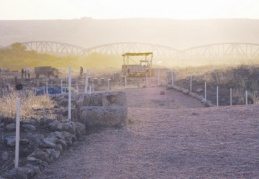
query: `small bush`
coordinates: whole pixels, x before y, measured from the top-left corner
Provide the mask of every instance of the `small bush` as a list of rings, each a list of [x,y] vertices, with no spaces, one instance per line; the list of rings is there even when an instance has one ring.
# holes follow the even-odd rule
[[[32,118],[41,118],[45,116],[46,117],[54,117],[52,116],[54,115],[49,112],[39,112],[40,110],[49,109],[54,107],[54,101],[51,100],[49,96],[45,95],[46,96],[34,96],[34,94],[30,92],[23,92],[21,93],[17,92],[13,92],[0,98],[0,107],[1,111],[0,112],[0,116],[6,117],[7,118],[14,119],[16,116],[16,104],[17,98],[21,98],[21,113],[20,111],[21,116],[21,120],[24,120]]]

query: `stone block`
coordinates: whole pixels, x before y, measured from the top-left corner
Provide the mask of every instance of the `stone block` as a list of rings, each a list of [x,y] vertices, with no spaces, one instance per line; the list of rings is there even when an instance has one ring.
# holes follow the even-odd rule
[[[85,106],[80,109],[80,122],[84,123],[88,127],[105,127],[122,126],[126,124],[127,122],[127,107],[123,106]]]

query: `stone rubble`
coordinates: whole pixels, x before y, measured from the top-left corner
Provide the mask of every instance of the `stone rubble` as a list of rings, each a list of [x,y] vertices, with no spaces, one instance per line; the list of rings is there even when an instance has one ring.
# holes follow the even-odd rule
[[[22,163],[17,169],[12,169],[4,173],[0,178],[9,179],[17,178],[22,179],[26,179],[31,178],[41,171],[50,163],[59,158],[63,151],[67,149],[76,142],[92,128],[98,126],[107,127],[120,126],[126,124],[127,116],[127,104],[125,92],[115,91],[114,92],[94,93],[90,95],[88,94],[83,94],[73,95],[72,100],[73,100],[72,104],[73,108],[72,117],[73,122],[66,120],[61,121],[44,118],[39,120],[35,119],[29,119],[25,121],[21,121],[20,152],[20,158],[23,157],[24,159]],[[11,152],[7,151],[2,152],[1,156],[1,160],[6,161],[10,159],[11,155],[14,157],[15,140],[15,130],[16,126],[14,120],[0,118],[0,130],[5,132],[3,139],[5,147],[9,148]],[[62,119],[67,116],[67,95],[53,96],[53,99],[59,102],[60,109],[56,109],[56,113],[63,115]]]

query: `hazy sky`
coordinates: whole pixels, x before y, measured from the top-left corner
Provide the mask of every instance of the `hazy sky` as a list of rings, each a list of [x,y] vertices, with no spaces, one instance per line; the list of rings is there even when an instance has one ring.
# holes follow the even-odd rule
[[[0,0],[0,20],[27,19],[71,19],[83,17],[91,17],[99,19],[146,17],[182,19],[197,19],[220,18],[244,18],[259,19],[259,0]]]

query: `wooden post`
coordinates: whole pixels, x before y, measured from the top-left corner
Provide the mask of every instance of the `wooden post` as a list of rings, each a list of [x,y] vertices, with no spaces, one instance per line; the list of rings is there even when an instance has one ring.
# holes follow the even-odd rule
[[[20,134],[20,114],[21,102],[19,97],[16,102],[16,133],[15,148],[15,167],[17,170],[19,163],[19,150]]]

